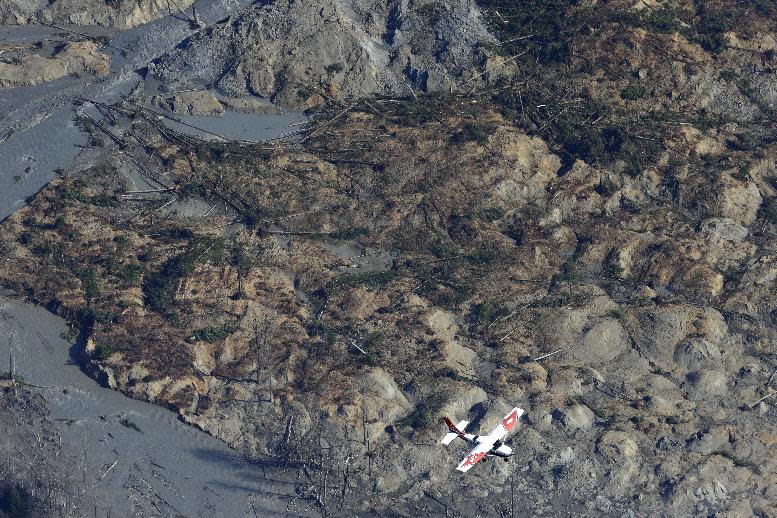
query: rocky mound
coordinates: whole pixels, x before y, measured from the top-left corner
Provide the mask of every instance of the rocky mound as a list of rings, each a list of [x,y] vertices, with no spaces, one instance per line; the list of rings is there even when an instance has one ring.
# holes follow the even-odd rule
[[[0,0],[0,24],[23,24],[32,22],[37,20],[48,23],[107,26],[122,29],[143,24],[166,15],[179,13],[191,5],[195,0],[55,0],[51,1],[39,0]]]
[[[90,41],[64,43],[55,49],[51,56],[43,56],[34,52],[24,53],[14,59],[0,61],[0,88],[23,86],[30,86],[72,75],[87,73],[103,76],[109,73],[110,67],[110,56],[99,52],[100,46]]]
[[[322,104],[327,100],[358,97],[371,94],[408,95],[411,90],[447,92],[460,89],[485,60],[484,46],[493,42],[477,9],[470,0],[459,0],[444,2],[388,2],[365,0],[357,2],[331,1],[297,1],[281,0],[273,3],[258,3],[245,9],[235,16],[192,37],[153,68],[154,73],[173,85],[190,87],[199,84],[214,84],[225,93],[236,96],[249,94],[272,98],[282,104],[305,107]]]

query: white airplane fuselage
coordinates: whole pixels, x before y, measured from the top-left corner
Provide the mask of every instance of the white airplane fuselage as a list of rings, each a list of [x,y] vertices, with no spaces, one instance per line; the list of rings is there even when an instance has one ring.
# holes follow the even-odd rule
[[[491,450],[487,455],[492,456],[496,456],[506,458],[512,456],[513,452],[512,448],[504,444],[498,443],[500,444],[494,444],[494,446]],[[487,437],[481,436],[476,436],[472,434],[465,434],[465,438],[470,444],[474,446],[488,441]]]

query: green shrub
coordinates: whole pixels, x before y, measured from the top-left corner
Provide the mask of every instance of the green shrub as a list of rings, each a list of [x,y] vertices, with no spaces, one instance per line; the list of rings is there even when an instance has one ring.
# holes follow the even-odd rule
[[[476,142],[482,145],[486,144],[490,135],[492,135],[497,126],[493,124],[484,124],[468,123],[457,132],[453,133],[451,136],[451,143],[458,144],[468,142]]]
[[[88,267],[79,270],[76,273],[78,277],[81,281],[84,292],[84,296],[88,304],[89,304],[100,295],[100,289],[97,277],[96,269],[92,267]]]
[[[510,313],[507,308],[501,304],[490,301],[486,301],[480,304],[479,304],[474,307],[473,315],[475,323],[479,325],[488,325],[495,321],[499,318]]]
[[[571,45],[575,36],[584,32],[590,23],[591,10],[579,8],[575,0],[476,0],[486,14],[492,29],[500,40],[510,42],[501,46],[506,54],[513,55],[528,47],[541,64],[566,62],[571,55]],[[531,35],[531,38],[513,43],[516,39]]]
[[[777,199],[773,198],[766,198],[763,202],[761,209],[765,219],[772,224],[777,224]]]
[[[361,356],[363,361],[366,365],[374,366],[378,364],[381,353],[381,345],[385,338],[382,332],[376,331],[368,335],[362,347],[366,354]]]
[[[111,347],[107,344],[101,342],[96,344],[93,352],[92,353],[93,358],[99,361],[105,360],[112,356],[114,352]]]
[[[637,83],[631,83],[623,89],[620,93],[621,98],[625,100],[633,101],[641,99],[646,93],[646,89],[644,86]]]
[[[143,273],[143,267],[138,263],[130,263],[128,264],[124,264],[119,266],[116,271],[116,276],[129,285],[133,285],[140,281]]]
[[[222,341],[237,330],[237,326],[231,322],[220,326],[212,326],[199,329],[194,332],[194,335],[197,340],[204,341],[210,343],[214,343]]]
[[[479,217],[483,220],[489,222],[494,222],[502,219],[506,212],[502,207],[493,206],[485,209],[480,212]]]
[[[413,411],[401,420],[400,424],[404,426],[409,426],[415,430],[425,428],[433,424],[434,414],[440,410],[447,400],[447,396],[443,394],[436,394],[417,404]]]
[[[211,239],[201,239],[196,241],[190,249],[166,261],[160,271],[148,276],[143,286],[146,303],[154,310],[163,313],[169,310],[174,298],[174,292],[180,279],[192,273],[196,267],[198,261],[204,258],[214,243]]]
[[[618,186],[614,181],[607,177],[601,175],[599,182],[595,188],[594,186],[594,191],[604,197],[609,197],[618,190]]]
[[[358,227],[356,228],[344,229],[333,232],[328,236],[333,239],[348,240],[352,240],[365,235],[369,234],[369,229],[365,227]]]
[[[78,337],[79,333],[78,328],[73,326],[69,326],[66,332],[62,333],[61,337],[65,340],[72,343]]]
[[[679,13],[674,9],[665,7],[657,10],[653,9],[646,9],[639,11],[631,9],[618,13],[615,17],[616,20],[627,25],[643,28],[649,31],[659,33],[664,33],[681,32],[683,29],[683,25],[678,17]]]
[[[710,14],[703,12],[698,23],[695,28],[696,33],[689,36],[689,40],[698,44],[705,50],[712,53],[719,53],[723,48],[725,43],[724,34],[728,29],[728,20],[724,15]]]
[[[481,248],[466,256],[467,260],[471,263],[477,265],[482,265],[484,266],[489,264],[496,260],[499,254],[495,251],[489,249]]]

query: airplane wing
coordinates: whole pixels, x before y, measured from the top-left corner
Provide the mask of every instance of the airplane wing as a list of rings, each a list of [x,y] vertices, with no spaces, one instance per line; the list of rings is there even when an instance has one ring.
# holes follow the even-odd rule
[[[501,440],[512,430],[516,427],[520,418],[523,414],[525,410],[515,407],[492,431],[488,436],[489,440],[493,439],[491,443]]]
[[[480,443],[470,451],[457,467],[456,469],[462,472],[466,472],[474,466],[478,462],[486,456],[493,446],[494,442],[489,440],[488,441]]]

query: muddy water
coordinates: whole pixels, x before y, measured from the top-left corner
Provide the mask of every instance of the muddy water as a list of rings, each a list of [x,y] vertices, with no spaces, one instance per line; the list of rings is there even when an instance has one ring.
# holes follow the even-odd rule
[[[235,140],[244,140],[256,142],[280,138],[286,135],[293,136],[308,119],[302,112],[294,111],[287,111],[276,114],[256,114],[228,111],[221,116],[184,116],[175,118],[187,124],[183,124],[170,119],[163,119],[164,124],[179,132],[205,139],[212,139],[217,135],[226,139]],[[196,128],[201,128],[208,131],[201,131]]]
[[[290,474],[266,464],[247,462],[222,442],[178,421],[175,414],[163,408],[130,399],[115,391],[100,387],[80,370],[71,357],[72,345],[61,337],[67,330],[66,322],[43,309],[2,294],[0,298],[0,335],[7,336],[8,331],[13,332],[17,372],[29,383],[43,387],[38,389],[47,401],[52,419],[57,422],[63,441],[75,453],[87,451],[87,484],[94,487],[101,515],[110,509],[112,517],[133,515],[133,508],[143,494],[155,493],[164,515],[240,517],[245,516],[314,516],[303,501],[286,510],[296,491]],[[0,346],[0,358],[8,358],[8,343],[2,339]],[[116,461],[115,467],[105,472]]]
[[[168,51],[193,32],[187,22],[179,17],[170,16],[120,33],[110,40],[115,49],[105,49],[112,54],[111,74],[104,78],[69,78],[35,87],[0,90],[0,221],[23,205],[25,199],[40,190],[53,176],[56,169],[70,167],[87,138],[72,122],[76,112],[73,102],[78,96],[108,103],[115,102],[130,92],[142,79],[138,72],[152,60]],[[205,23],[213,23],[226,17],[253,0],[200,0],[195,3],[198,14]],[[7,42],[26,42],[43,38],[63,39],[61,30],[40,26],[7,27],[0,29],[0,37]],[[77,28],[82,32],[89,29]]]

